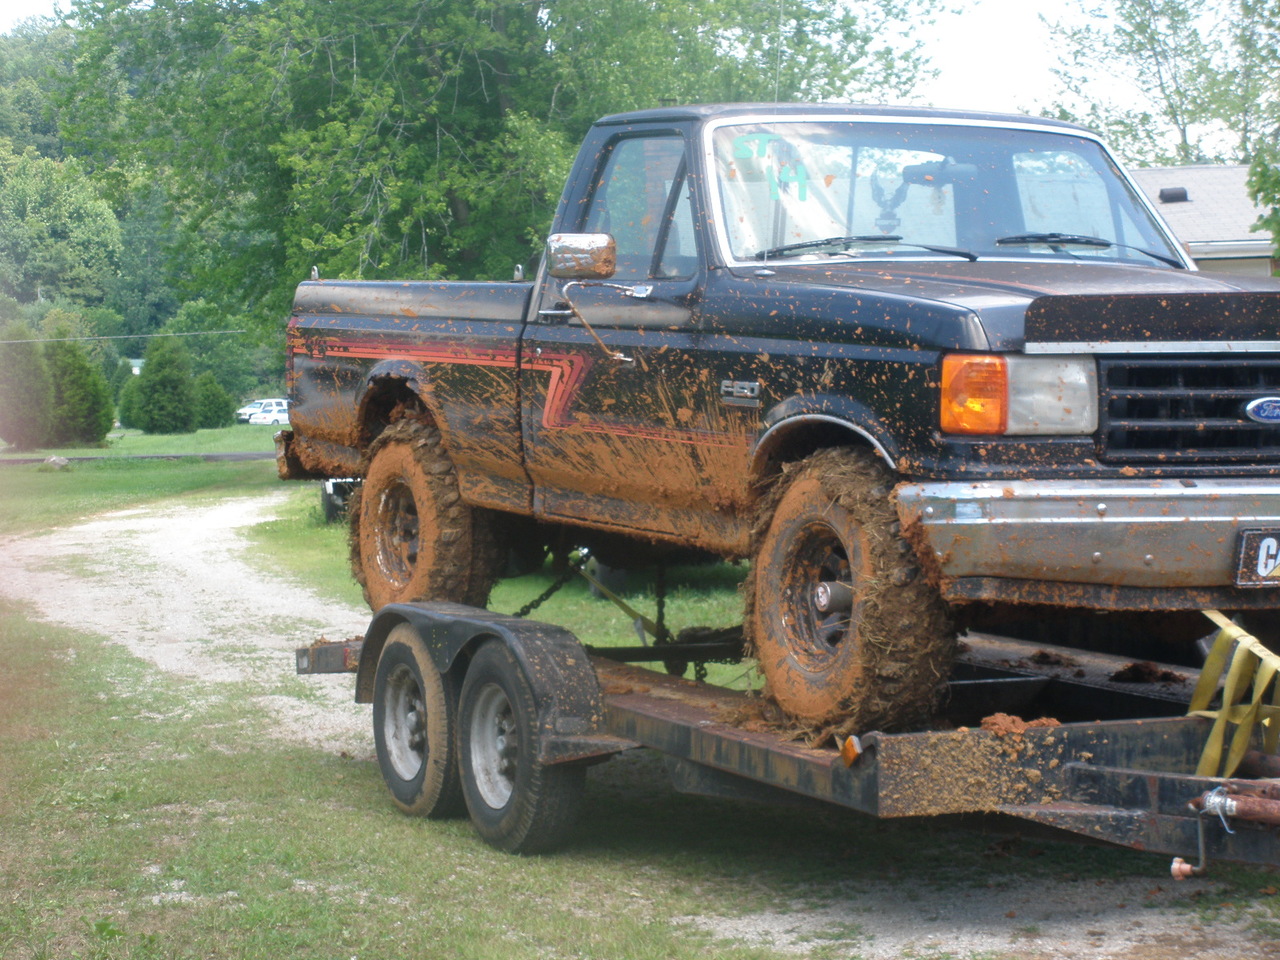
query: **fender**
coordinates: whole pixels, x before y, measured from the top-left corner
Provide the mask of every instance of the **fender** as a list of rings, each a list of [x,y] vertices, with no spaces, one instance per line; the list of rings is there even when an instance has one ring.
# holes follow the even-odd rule
[[[768,462],[776,451],[786,446],[788,440],[800,433],[815,429],[825,432],[843,431],[861,438],[895,471],[899,454],[897,443],[887,432],[881,419],[871,408],[852,398],[826,395],[790,397],[770,410],[764,421],[766,429],[756,442],[751,454],[750,471],[752,476],[762,476]]]
[[[419,362],[404,359],[390,358],[379,362],[366,374],[364,384],[356,400],[357,423],[363,423],[367,413],[370,396],[378,389],[378,381],[391,379],[402,381],[409,390],[422,401],[423,405],[429,409],[434,417],[437,413],[428,388],[430,377],[426,368]]]
[[[520,665],[534,694],[540,732],[539,761],[546,764],[608,756],[637,744],[604,733],[604,699],[586,650],[571,632],[556,626],[453,603],[408,603],[387,605],[377,612],[367,629],[357,671],[356,702],[372,702],[377,663],[391,629],[402,623],[411,623],[426,644],[439,671],[464,673],[472,652],[483,641],[496,638],[507,645]]]

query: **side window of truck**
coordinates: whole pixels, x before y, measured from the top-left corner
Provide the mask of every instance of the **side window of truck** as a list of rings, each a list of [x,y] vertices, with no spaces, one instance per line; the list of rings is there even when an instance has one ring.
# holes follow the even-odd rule
[[[617,248],[616,280],[636,280],[692,276],[696,268],[697,259],[682,140],[674,136],[620,139],[613,148],[591,198],[584,230],[612,234]]]

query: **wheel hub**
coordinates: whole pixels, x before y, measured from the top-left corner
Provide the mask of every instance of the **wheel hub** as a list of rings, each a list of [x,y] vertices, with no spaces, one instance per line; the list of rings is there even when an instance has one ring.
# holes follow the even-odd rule
[[[397,775],[404,780],[413,780],[422,768],[426,758],[426,711],[423,691],[412,671],[405,665],[395,667],[387,682],[384,718],[384,737],[390,762]]]
[[[497,684],[487,684],[477,698],[470,724],[470,749],[475,785],[485,803],[493,809],[500,809],[509,802],[514,791],[519,753],[519,740],[515,715],[506,693]]]
[[[383,493],[379,507],[377,561],[385,577],[398,586],[403,586],[411,580],[416,566],[419,546],[419,520],[416,501],[408,484],[398,483],[391,486]]]

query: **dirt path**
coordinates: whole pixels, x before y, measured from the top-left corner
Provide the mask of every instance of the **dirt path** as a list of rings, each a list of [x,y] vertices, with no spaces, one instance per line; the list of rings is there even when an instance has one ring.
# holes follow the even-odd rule
[[[188,678],[206,698],[249,697],[271,715],[278,737],[371,759],[368,708],[352,704],[349,676],[294,678],[292,650],[321,636],[337,639],[363,632],[368,611],[319,599],[303,585],[263,573],[248,564],[243,529],[270,518],[285,492],[259,497],[137,509],[108,514],[39,536],[0,539],[0,595],[29,603],[38,617],[116,641],[163,672]],[[818,891],[804,902],[778,904],[777,910],[734,917],[690,917],[686,921],[722,936],[804,954],[837,955],[880,960],[903,957],[990,957],[1158,960],[1176,955],[1207,960],[1280,958],[1280,945],[1254,930],[1248,919],[1201,928],[1192,912],[1178,908],[1196,894],[1214,894],[1212,881],[1178,886],[1157,876],[1098,883],[1038,882],[1035,886],[983,886],[980,879],[949,896],[926,895],[924,903],[902,899],[900,888],[879,885],[851,864],[849,883]],[[592,776],[619,776],[626,764],[598,768]],[[289,685],[306,682],[306,694],[289,695]],[[858,931],[846,939],[830,931]]]
[[[321,637],[339,639],[364,633],[368,610],[322,600],[306,587],[263,573],[243,560],[249,546],[240,531],[272,517],[285,491],[263,497],[230,499],[206,505],[139,508],[108,514],[40,536],[0,539],[0,594],[33,604],[48,621],[108,637],[165,672],[198,680],[210,696],[244,696],[247,688],[275,718],[277,735],[285,739],[371,758],[367,709],[353,704],[349,676],[307,678],[309,692],[321,694],[313,703],[277,693],[294,676],[292,651]]]

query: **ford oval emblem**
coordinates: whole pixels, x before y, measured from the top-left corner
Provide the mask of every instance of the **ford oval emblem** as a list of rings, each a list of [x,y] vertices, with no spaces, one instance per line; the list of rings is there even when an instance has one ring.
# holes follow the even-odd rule
[[[1266,424],[1280,424],[1280,397],[1262,397],[1250,401],[1245,408],[1246,415],[1254,421]]]

